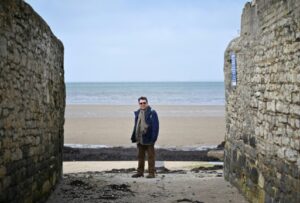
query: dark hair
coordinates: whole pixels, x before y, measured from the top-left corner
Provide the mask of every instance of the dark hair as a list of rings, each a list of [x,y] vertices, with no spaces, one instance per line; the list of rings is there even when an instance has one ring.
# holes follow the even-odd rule
[[[140,102],[140,100],[146,100],[147,104],[148,102],[148,101],[147,97],[143,96],[142,96],[138,98],[138,102]]]

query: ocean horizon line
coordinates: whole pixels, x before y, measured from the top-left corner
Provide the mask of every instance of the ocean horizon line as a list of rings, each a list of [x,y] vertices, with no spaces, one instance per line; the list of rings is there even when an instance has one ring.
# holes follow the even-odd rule
[[[224,81],[66,81],[65,83],[69,84],[72,83],[224,83]]]
[[[205,107],[212,107],[216,106],[217,107],[221,107],[225,106],[225,104],[219,103],[210,103],[192,104],[185,103],[181,104],[165,103],[158,103],[149,102],[149,105],[152,106],[158,106],[160,107],[167,106],[190,107],[197,107],[201,106]],[[125,106],[123,107],[132,106],[136,106],[136,104],[134,103],[130,104],[126,103],[127,104],[111,103],[82,103],[78,102],[80,103],[66,103],[66,105],[71,106]]]

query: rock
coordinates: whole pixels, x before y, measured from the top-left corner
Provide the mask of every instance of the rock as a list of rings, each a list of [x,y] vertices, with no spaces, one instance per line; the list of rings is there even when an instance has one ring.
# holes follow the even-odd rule
[[[217,149],[221,149],[220,150],[222,149],[223,150],[225,146],[225,143],[227,142],[223,141],[218,145],[217,144]]]
[[[210,157],[215,158],[221,161],[225,160],[224,159],[224,150],[210,150],[209,152],[208,150],[207,156]]]
[[[211,166],[205,167],[207,166],[202,166],[195,168],[191,169],[192,172],[194,172],[198,173],[200,171],[210,171],[219,170],[223,169],[223,165],[213,165],[215,166]]]

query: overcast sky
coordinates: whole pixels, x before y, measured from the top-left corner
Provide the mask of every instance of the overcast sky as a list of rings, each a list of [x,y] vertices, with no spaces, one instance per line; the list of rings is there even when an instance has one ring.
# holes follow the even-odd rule
[[[95,82],[118,81],[223,81],[223,56],[226,47],[231,40],[239,35],[241,12],[247,0],[122,0],[26,0],[47,22],[56,36],[63,42],[65,49],[65,82]]]

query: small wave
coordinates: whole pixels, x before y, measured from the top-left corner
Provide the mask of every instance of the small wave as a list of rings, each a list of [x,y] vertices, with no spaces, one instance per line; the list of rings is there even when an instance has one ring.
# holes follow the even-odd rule
[[[92,144],[64,144],[65,147],[78,148],[94,148],[92,149],[101,148],[111,148],[114,146],[102,145],[96,144],[98,145]]]
[[[193,146],[163,146],[155,145],[155,148],[160,149],[164,149],[172,151],[204,151],[217,148],[217,145],[211,145]],[[112,148],[116,147],[129,148],[136,147],[134,146],[115,146],[96,144],[64,144],[65,147],[78,148],[91,148],[95,149],[100,148]]]
[[[200,146],[172,146],[164,147],[166,146],[160,147],[162,146],[156,146],[156,148],[167,149],[167,150],[178,151],[205,151],[211,149],[216,149],[217,147],[217,145],[204,145]]]

